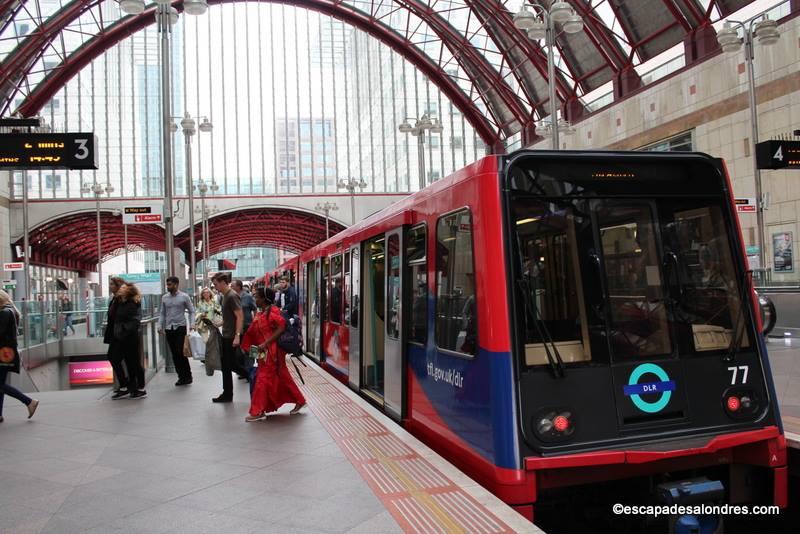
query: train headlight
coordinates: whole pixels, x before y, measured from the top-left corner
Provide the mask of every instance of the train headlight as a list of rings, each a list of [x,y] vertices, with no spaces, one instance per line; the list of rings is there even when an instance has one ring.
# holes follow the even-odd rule
[[[738,420],[745,419],[752,419],[759,413],[761,406],[757,395],[754,390],[746,387],[734,387],[727,390],[723,393],[722,400],[723,407],[728,416]]]
[[[575,432],[575,422],[574,417],[571,411],[566,409],[546,409],[539,412],[537,416],[533,418],[532,425],[538,438],[546,442],[559,441],[567,439]]]

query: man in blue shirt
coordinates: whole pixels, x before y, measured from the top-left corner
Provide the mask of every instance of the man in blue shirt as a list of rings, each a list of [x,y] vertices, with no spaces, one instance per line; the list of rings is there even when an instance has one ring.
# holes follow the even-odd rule
[[[189,360],[183,355],[183,348],[187,330],[186,312],[190,313],[189,317],[193,319],[195,315],[195,309],[191,300],[186,293],[179,291],[179,279],[171,275],[166,282],[168,292],[162,296],[158,328],[160,333],[166,333],[166,338],[179,379],[174,385],[179,386],[191,384],[193,380]]]

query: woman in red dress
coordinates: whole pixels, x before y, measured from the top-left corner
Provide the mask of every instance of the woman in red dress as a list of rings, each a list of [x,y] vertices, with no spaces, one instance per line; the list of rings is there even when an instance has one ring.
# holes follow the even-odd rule
[[[247,352],[256,345],[266,357],[257,361],[258,366],[249,414],[245,420],[250,422],[262,419],[270,412],[278,410],[283,404],[294,402],[295,406],[290,413],[295,415],[307,402],[288,371],[285,359],[286,352],[277,345],[277,340],[286,328],[285,321],[277,307],[273,305],[275,294],[271,288],[257,288],[255,292],[255,300],[259,311],[247,331],[241,344],[242,350]]]

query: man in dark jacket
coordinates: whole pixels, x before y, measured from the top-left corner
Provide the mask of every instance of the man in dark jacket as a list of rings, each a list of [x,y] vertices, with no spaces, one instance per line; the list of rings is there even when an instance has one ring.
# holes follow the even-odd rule
[[[280,293],[277,298],[276,301],[281,310],[287,313],[289,317],[297,315],[298,311],[298,297],[296,289],[289,284],[289,277],[284,275],[279,278],[279,289]]]

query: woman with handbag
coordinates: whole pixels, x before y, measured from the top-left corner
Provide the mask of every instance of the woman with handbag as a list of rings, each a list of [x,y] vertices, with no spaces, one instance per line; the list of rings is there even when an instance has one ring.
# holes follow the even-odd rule
[[[204,288],[201,292],[201,297],[196,309],[195,329],[203,338],[203,342],[208,342],[208,336],[209,332],[207,324],[203,319],[209,321],[214,325],[218,327],[222,325],[222,312],[220,304],[214,297],[209,288]]]
[[[9,372],[20,373],[20,359],[17,347],[17,326],[19,322],[19,313],[13,304],[9,295],[4,291],[0,289],[0,424],[4,419],[2,415],[4,396],[8,395],[15,398],[27,406],[29,419],[33,416],[39,404],[38,400],[32,399],[12,386],[5,383]]]
[[[292,378],[286,366],[286,352],[278,346],[277,340],[286,328],[286,323],[277,306],[273,305],[275,294],[271,288],[258,288],[255,292],[255,301],[259,310],[240,345],[245,352],[257,353],[257,368],[255,384],[253,390],[249,415],[244,419],[248,422],[256,421],[265,418],[266,414],[277,410],[285,403],[296,403],[290,414],[296,414],[306,404],[306,400]]]

